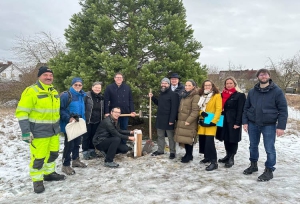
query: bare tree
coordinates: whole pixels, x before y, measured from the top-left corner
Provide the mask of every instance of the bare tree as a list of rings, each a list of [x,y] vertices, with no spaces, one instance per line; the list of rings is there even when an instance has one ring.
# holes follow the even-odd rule
[[[270,58],[269,57],[270,63],[269,69],[273,71],[272,74],[272,79],[285,91],[287,87],[291,86],[295,86],[295,82],[299,84],[296,86],[299,86],[300,78],[300,56],[298,52],[296,55],[291,58],[287,59],[281,59],[280,61],[276,63]]]
[[[26,37],[24,36],[20,36],[16,38],[15,44],[12,49],[12,50],[18,59],[20,64],[21,63],[24,65],[21,67],[34,67],[38,63],[46,63],[52,58],[58,55],[59,52],[65,52],[66,50],[65,44],[58,38],[52,37],[51,33],[41,32],[31,36]]]

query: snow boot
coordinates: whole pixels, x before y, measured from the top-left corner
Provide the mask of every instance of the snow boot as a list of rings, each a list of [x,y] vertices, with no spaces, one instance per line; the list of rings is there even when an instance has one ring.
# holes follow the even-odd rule
[[[174,159],[176,157],[175,153],[170,153],[169,159]]]
[[[93,159],[98,157],[98,156],[95,151],[95,149],[89,149],[88,153],[89,152],[90,159]]]
[[[44,175],[44,181],[56,181],[65,180],[66,178],[66,176],[61,174],[55,173],[57,172],[52,172],[52,173],[48,175]]]
[[[75,170],[73,169],[69,166],[62,166],[62,167],[61,171],[66,174],[68,175],[72,175],[75,174]]]
[[[41,193],[45,191],[44,184],[43,186],[43,181],[36,181],[34,182],[33,183],[34,192],[36,193]]]
[[[88,151],[84,151],[82,152],[83,156],[83,159],[86,160],[90,160],[91,158],[90,152]]]
[[[216,161],[217,160],[212,160],[210,165],[205,168],[206,171],[214,171],[212,170],[218,169],[218,165]]]
[[[188,162],[193,160],[193,155],[189,155],[191,154],[187,155],[185,156],[187,157],[183,157],[181,160],[182,163],[188,163]]]
[[[234,164],[234,154],[231,154],[228,159],[228,160],[225,164],[225,168],[229,168],[233,166]]]
[[[85,168],[88,166],[82,162],[81,162],[79,158],[77,158],[77,159],[72,161],[72,167],[78,167]]]
[[[106,162],[105,161],[104,166],[111,168],[116,168],[120,165],[114,162]]]
[[[251,160],[251,164],[249,168],[248,166],[248,168],[244,170],[243,174],[248,175],[254,173],[252,172],[257,172],[258,171],[257,162],[252,162]]]
[[[272,179],[273,177],[273,173],[272,169],[266,167],[263,174],[258,177],[258,181],[268,181]]]
[[[218,160],[218,162],[222,163],[226,163],[229,159],[229,155],[226,151],[226,156],[223,158]]]

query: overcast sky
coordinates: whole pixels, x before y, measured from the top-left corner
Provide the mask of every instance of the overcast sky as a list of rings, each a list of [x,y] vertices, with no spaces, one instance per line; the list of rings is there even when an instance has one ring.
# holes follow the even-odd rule
[[[269,63],[269,57],[274,61],[293,57],[300,49],[300,0],[254,0],[250,1],[234,0],[183,0],[185,6],[187,11],[187,20],[194,30],[194,37],[202,43],[203,47],[199,61],[203,64],[217,67],[221,69],[227,69],[229,64],[241,67],[247,69],[258,69],[263,67]],[[0,6],[1,10],[0,15],[0,60],[13,60],[13,56],[9,49],[13,46],[16,36],[29,36],[41,31],[50,32],[54,36],[63,38],[64,29],[68,27],[70,17],[81,9],[77,0],[0,0]]]

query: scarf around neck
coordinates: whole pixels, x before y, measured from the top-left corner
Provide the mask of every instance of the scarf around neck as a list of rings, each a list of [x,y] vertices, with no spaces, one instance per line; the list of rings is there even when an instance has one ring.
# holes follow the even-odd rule
[[[229,99],[232,94],[236,92],[235,86],[234,88],[228,89],[224,88],[222,92],[222,110],[224,107],[224,105],[228,99]]]
[[[211,92],[204,93],[204,95],[200,96],[200,101],[199,99],[198,105],[200,109],[200,110],[204,111],[206,110],[206,106],[207,104],[210,100],[213,94],[213,91],[209,91]]]

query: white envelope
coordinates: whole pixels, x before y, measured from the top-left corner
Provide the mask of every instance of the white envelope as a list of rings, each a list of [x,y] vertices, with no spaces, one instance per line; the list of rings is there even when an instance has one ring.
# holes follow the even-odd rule
[[[72,122],[67,124],[65,130],[66,128],[67,138],[68,136],[68,141],[70,141],[78,137],[87,132],[85,120],[84,120],[81,118],[79,118],[79,122],[72,121]]]

